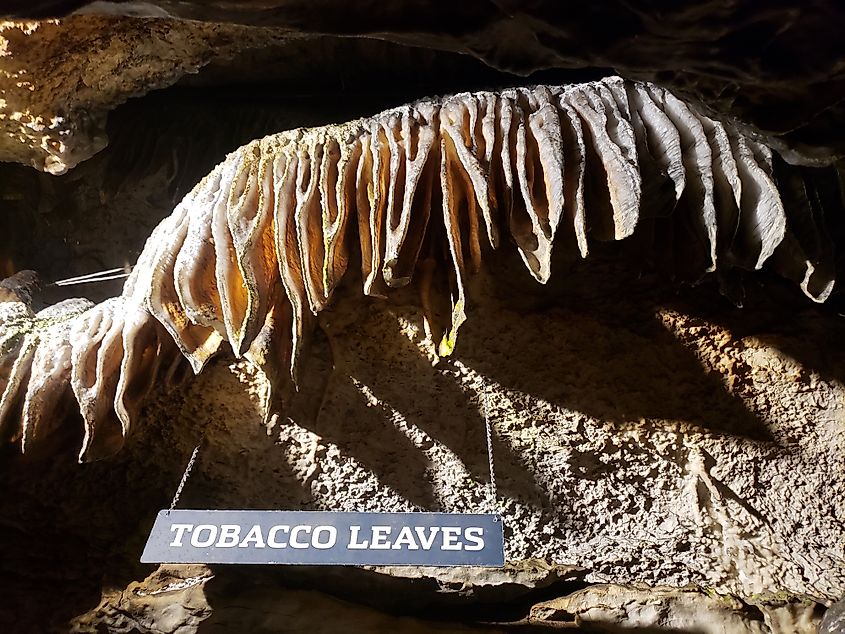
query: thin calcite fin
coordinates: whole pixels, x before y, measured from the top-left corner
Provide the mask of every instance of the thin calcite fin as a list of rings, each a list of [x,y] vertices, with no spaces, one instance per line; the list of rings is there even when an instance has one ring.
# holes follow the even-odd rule
[[[244,356],[261,372],[267,382],[269,390],[264,406],[265,424],[271,416],[279,412],[286,387],[292,384],[290,372],[292,352],[291,339],[289,335],[292,324],[292,314],[291,307],[281,286],[277,284],[269,289],[270,297],[262,326]]]
[[[458,195],[454,188],[453,181],[450,177],[450,161],[445,141],[441,141],[440,155],[441,159],[440,172],[440,180],[442,196],[442,211],[449,252],[452,258],[455,290],[452,296],[451,326],[449,331],[443,336],[438,348],[439,356],[449,356],[454,350],[456,344],[458,330],[466,319],[466,298],[464,285],[465,263],[460,231],[460,221],[458,203]]]
[[[195,325],[211,327],[220,332],[225,332],[223,310],[216,280],[216,256],[212,234],[212,218],[216,200],[226,195],[223,179],[224,168],[218,167],[211,172],[198,187],[198,191],[192,202],[193,211],[190,215],[187,233],[176,257],[174,268],[174,285],[180,303],[189,321]]]
[[[368,132],[364,137],[368,142],[364,157],[360,165],[358,185],[361,190],[358,207],[359,213],[359,230],[362,246],[362,255],[368,255],[367,261],[362,260],[364,276],[364,294],[374,296],[384,295],[380,284],[384,243],[384,211],[386,206],[387,190],[389,178],[389,153],[383,129],[380,122],[375,121],[370,124]]]
[[[248,294],[246,285],[237,262],[237,255],[231,230],[229,226],[229,207],[248,190],[253,191],[257,184],[250,180],[250,169],[254,163],[244,156],[251,154],[251,148],[242,148],[230,155],[234,160],[230,160],[221,177],[221,195],[214,200],[211,220],[212,238],[215,250],[215,268],[216,282],[220,298],[225,330],[225,340],[228,341],[236,357],[240,355],[239,343],[241,339],[241,332],[248,310]],[[191,365],[199,361],[198,357]]]
[[[835,245],[826,229],[825,212],[810,180],[803,169],[792,169],[780,160],[776,160],[774,166],[779,189],[782,195],[787,222],[784,239],[772,255],[772,267],[782,275],[798,283],[804,293],[817,302],[824,302],[833,291],[836,279]]]
[[[173,346],[160,324],[146,311],[139,307],[130,305],[125,307],[122,335],[123,357],[121,361],[119,377],[114,400],[114,407],[121,424],[123,436],[127,436],[134,421],[139,415],[142,404],[151,391],[158,375],[164,348]]]
[[[118,369],[123,355],[122,331],[123,323],[123,298],[114,298],[92,308],[73,321],[69,333],[69,340],[71,348],[71,371],[70,384],[80,408],[84,425],[84,437],[79,456],[80,461],[89,461],[113,455],[123,444],[122,426],[114,409],[114,401],[119,375]]]
[[[595,212],[590,227],[599,240],[622,240],[632,234],[639,218],[641,191],[641,181],[638,167],[632,157],[636,156],[635,149],[625,145],[629,140],[628,135],[617,135],[614,125],[618,118],[611,106],[611,118],[608,112],[609,106],[597,96],[591,86],[587,85],[581,89],[577,89],[565,95],[566,102],[580,115],[585,131],[589,132],[590,144],[599,165],[588,165],[587,172],[603,170],[604,183],[595,183],[609,199],[609,217]],[[603,180],[597,173],[596,178]]]
[[[580,119],[575,111],[565,103],[560,102],[562,143],[565,154],[564,163],[564,212],[568,222],[571,226],[579,252],[582,258],[586,258],[589,253],[584,196],[585,186],[586,151],[583,130]]]
[[[320,193],[322,204],[323,234],[323,286],[326,298],[330,296],[346,271],[349,260],[348,228],[350,213],[355,207],[355,171],[361,150],[360,144],[354,142],[341,144],[335,139],[328,139],[323,157],[323,166],[321,170]]]
[[[70,381],[72,358],[72,349],[70,341],[70,329],[73,318],[91,308],[91,303],[81,299],[71,299],[47,308],[37,314],[35,318],[49,324],[39,337],[39,344],[33,356],[31,373],[22,412],[22,448],[24,452],[33,445],[46,438],[63,422],[61,412],[65,407],[70,394]]]
[[[312,314],[316,314],[324,308],[328,298],[323,286],[324,276],[324,248],[323,219],[319,189],[320,173],[323,157],[323,138],[312,140],[305,145],[298,155],[296,182],[296,203],[294,214],[298,245],[307,300]]]
[[[144,293],[143,300],[147,308],[165,327],[191,364],[195,373],[199,373],[210,358],[216,353],[224,339],[223,335],[210,327],[193,324],[187,316],[176,291],[174,276],[174,270],[176,257],[184,242],[189,224],[189,212],[192,200],[186,200],[179,205],[172,216],[164,221],[168,223],[168,230],[163,235],[160,243],[148,243],[148,247],[155,249],[147,285],[139,286],[136,292]]]
[[[238,355],[243,353],[260,326],[266,306],[266,294],[261,291],[277,278],[277,266],[270,228],[272,224],[274,195],[273,188],[272,158],[263,158],[260,145],[256,141],[244,154],[249,157],[248,171],[244,170],[248,183],[241,189],[232,191],[227,210],[227,219],[237,260],[237,264],[246,294],[246,306],[242,322],[233,328],[237,339],[231,343]]]
[[[732,154],[729,134],[721,123],[703,116],[699,118],[708,140],[713,158],[714,200],[716,212],[716,249],[714,261],[718,266],[718,259],[728,257],[738,229],[742,190],[741,180],[736,160]]]
[[[405,147],[403,155],[405,160],[403,168],[404,183],[401,192],[401,201],[398,196],[390,200],[386,231],[385,262],[383,268],[383,276],[387,285],[395,288],[404,286],[410,283],[414,267],[419,255],[430,214],[431,204],[431,190],[436,154],[433,150],[437,133],[429,113],[423,113],[419,120],[406,111],[403,115],[401,126],[401,139]]]
[[[274,163],[274,184],[275,198],[274,211],[275,245],[276,254],[279,265],[280,279],[292,309],[291,334],[291,352],[289,374],[295,383],[297,378],[298,359],[302,346],[306,325],[307,298],[296,228],[295,210],[296,190],[296,180],[298,157],[293,154],[282,153],[277,156]]]
[[[447,100],[442,109],[440,116],[441,127],[452,141],[450,147],[454,149],[456,157],[472,185],[472,191],[483,216],[487,238],[491,247],[495,248],[498,244],[498,228],[493,218],[490,204],[489,177],[477,155],[477,142],[475,138],[475,124],[478,114],[475,101],[468,95],[463,101],[456,97]]]

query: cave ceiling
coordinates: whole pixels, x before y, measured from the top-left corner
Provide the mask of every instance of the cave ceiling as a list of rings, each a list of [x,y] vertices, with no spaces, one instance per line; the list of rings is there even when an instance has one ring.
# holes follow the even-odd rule
[[[103,147],[104,113],[127,99],[170,84],[204,66],[250,50],[273,48],[274,54],[248,66],[253,72],[275,74],[283,66],[290,81],[312,78],[321,57],[342,58],[330,49],[341,38],[381,42],[469,56],[501,74],[488,83],[514,83],[548,69],[612,69],[624,77],[654,82],[704,106],[713,115],[730,119],[760,133],[791,162],[830,163],[845,153],[845,132],[840,124],[845,114],[845,44],[840,36],[845,29],[845,10],[836,2],[607,2],[582,5],[575,11],[564,3],[471,1],[450,5],[445,13],[440,3],[425,1],[395,3],[277,2],[156,2],[63,2],[5,3],[6,15],[18,19],[74,16],[25,36],[6,26],[3,66],[6,73],[27,72],[25,93],[9,85],[5,102],[7,134],[12,134],[8,117],[19,111],[34,118],[27,130],[19,129],[19,143],[32,146],[35,125],[43,148],[16,149],[4,140],[2,157],[60,173]],[[427,55],[416,56],[416,64],[401,55],[392,61],[393,71],[380,78],[379,67],[392,66],[380,58],[371,72],[360,75],[364,90],[379,90],[398,67],[415,68]],[[121,56],[120,81],[111,76],[116,68],[97,64],[96,52],[141,40],[159,43],[150,52],[140,45]],[[374,60],[363,44],[359,59],[365,66]],[[69,54],[85,50],[92,56],[84,63]]]

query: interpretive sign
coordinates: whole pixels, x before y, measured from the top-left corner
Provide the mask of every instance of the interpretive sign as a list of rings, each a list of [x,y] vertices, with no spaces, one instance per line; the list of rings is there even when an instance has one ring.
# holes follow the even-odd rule
[[[173,510],[159,512],[141,559],[142,563],[222,563],[247,564],[452,566],[500,567],[504,565],[503,525],[500,516],[491,514],[320,512],[311,511],[200,510]]]

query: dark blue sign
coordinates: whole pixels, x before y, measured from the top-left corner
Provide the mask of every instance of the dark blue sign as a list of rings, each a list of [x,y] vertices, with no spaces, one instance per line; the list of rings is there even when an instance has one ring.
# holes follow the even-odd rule
[[[491,514],[319,512],[309,511],[199,510],[174,510],[159,512],[141,559],[142,563],[222,563],[245,564],[449,566],[503,567],[504,563],[503,525],[500,516]]]

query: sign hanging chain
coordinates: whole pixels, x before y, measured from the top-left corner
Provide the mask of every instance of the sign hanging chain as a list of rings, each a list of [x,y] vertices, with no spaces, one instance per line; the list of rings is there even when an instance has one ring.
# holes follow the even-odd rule
[[[488,465],[490,478],[489,497],[490,508],[492,512],[498,512],[497,498],[497,486],[494,463],[492,436],[492,428],[489,417],[488,397],[485,391],[483,395],[483,414],[485,426],[486,444],[488,459]],[[183,490],[195,464],[204,436],[203,436],[193,450],[174,495],[167,513],[175,509]]]
[[[483,404],[487,451],[488,455],[488,462],[490,477],[490,505],[493,512],[497,512],[497,488],[494,465],[493,455],[492,434],[492,430],[489,417],[488,397],[486,391],[483,395]]]
[[[195,463],[202,441],[202,437],[195,447],[187,464],[181,479],[168,510],[168,514],[175,509],[181,495],[183,489],[190,475]]]

